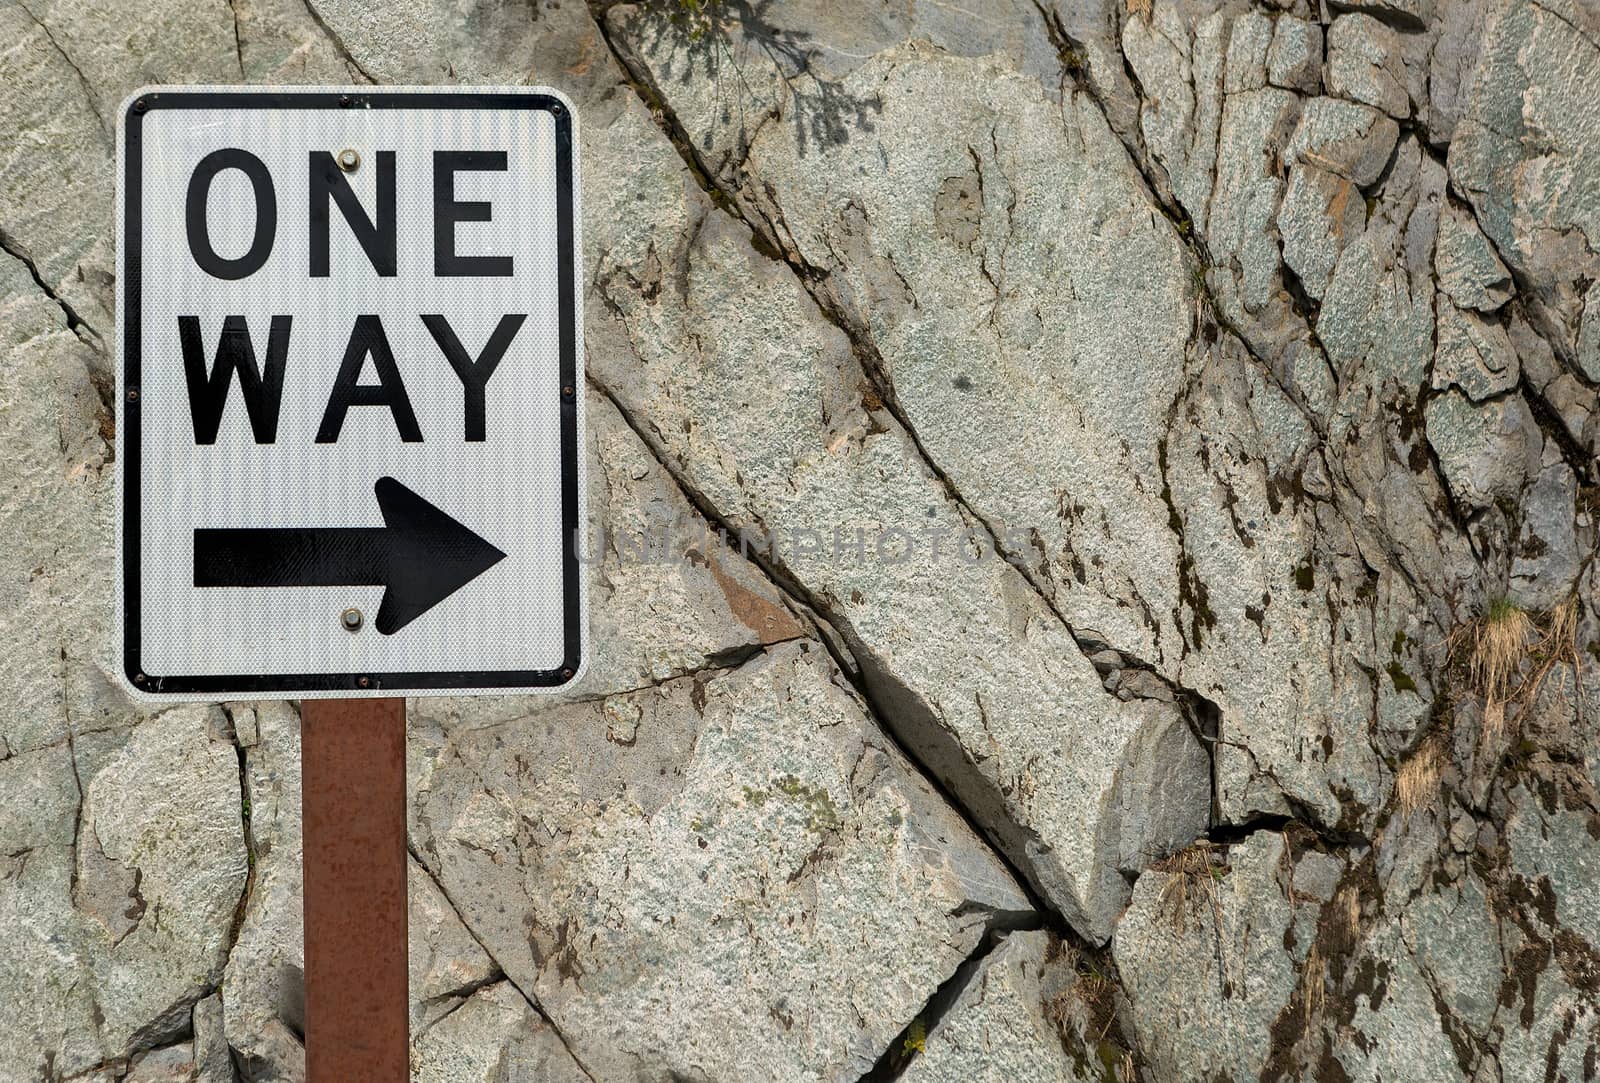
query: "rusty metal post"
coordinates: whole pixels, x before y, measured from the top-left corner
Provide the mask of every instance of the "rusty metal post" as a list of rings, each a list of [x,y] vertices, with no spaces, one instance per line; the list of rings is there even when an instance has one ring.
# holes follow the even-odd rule
[[[407,927],[407,873],[405,829],[405,699],[306,700],[302,705],[302,785],[307,1074],[309,1083],[402,1083],[409,1078]]]

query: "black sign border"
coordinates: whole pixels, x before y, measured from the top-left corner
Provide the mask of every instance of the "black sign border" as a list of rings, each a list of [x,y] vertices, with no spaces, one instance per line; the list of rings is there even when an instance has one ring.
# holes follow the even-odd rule
[[[230,91],[172,88],[140,94],[128,104],[121,118],[124,126],[122,265],[122,428],[118,441],[122,487],[122,664],[125,678],[140,692],[173,697],[318,693],[375,695],[471,689],[557,688],[574,680],[582,668],[583,632],[580,568],[577,551],[579,454],[577,429],[582,400],[577,354],[577,271],[574,224],[574,143],[571,110],[559,97],[542,92],[392,91],[358,87],[345,91]],[[563,550],[563,663],[547,670],[364,672],[261,675],[151,675],[141,667],[139,634],[141,611],[139,574],[141,433],[139,390],[141,375],[142,120],[150,111],[160,109],[531,109],[551,112],[555,123],[558,221],[560,396]]]

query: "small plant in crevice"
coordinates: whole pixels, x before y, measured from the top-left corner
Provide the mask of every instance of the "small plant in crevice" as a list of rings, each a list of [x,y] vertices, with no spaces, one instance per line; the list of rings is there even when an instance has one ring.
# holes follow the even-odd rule
[[[925,1021],[919,1016],[913,1020],[908,1026],[901,1045],[901,1056],[907,1060],[926,1050],[927,1032]]]
[[[1095,968],[1080,963],[1077,969],[1077,979],[1066,993],[1084,1007],[1092,1042],[1097,1043],[1105,1038],[1115,1019],[1115,989],[1109,978]]]
[[[1481,618],[1455,631],[1446,642],[1450,659],[1464,667],[1470,689],[1483,702],[1483,737],[1499,738],[1511,723],[1532,705],[1550,674],[1558,665],[1569,665],[1576,671],[1584,664],[1577,641],[1578,600],[1569,598],[1542,615],[1532,614],[1507,598],[1493,601]]]
[[[1115,981],[1091,959],[1073,950],[1071,954],[1071,977],[1067,984],[1052,993],[1046,990],[1045,1015],[1054,1024],[1063,1047],[1074,1058],[1080,1072],[1116,1083],[1135,1083],[1136,1073],[1132,1054],[1117,1026],[1117,989]]]
[[[1153,864],[1152,868],[1169,876],[1160,893],[1160,907],[1168,917],[1178,935],[1184,936],[1196,903],[1201,903],[1212,912],[1219,933],[1223,925],[1218,883],[1230,870],[1217,847],[1203,839]]]
[[[1483,617],[1473,628],[1468,646],[1467,663],[1469,678],[1487,706],[1503,706],[1511,696],[1516,681],[1529,652],[1535,633],[1534,623],[1526,611],[1505,598],[1491,603]]]
[[[1209,915],[1209,921],[1194,923],[1195,930],[1204,933],[1208,925],[1214,934],[1214,951],[1220,990],[1224,998],[1233,997],[1236,987],[1228,959],[1228,935],[1221,902],[1220,883],[1232,869],[1224,859],[1223,848],[1202,839],[1150,866],[1154,870],[1168,875],[1158,898],[1160,912],[1166,917],[1178,937],[1184,937],[1199,912]]]

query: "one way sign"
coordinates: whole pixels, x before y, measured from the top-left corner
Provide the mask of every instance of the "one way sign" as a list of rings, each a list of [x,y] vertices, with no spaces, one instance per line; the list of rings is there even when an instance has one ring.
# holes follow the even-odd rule
[[[139,694],[188,699],[281,698],[550,689],[576,680],[585,659],[584,587],[576,542],[583,515],[581,337],[575,120],[568,101],[549,89],[359,89],[145,88],[124,103],[120,133],[118,458],[121,644],[125,677]]]

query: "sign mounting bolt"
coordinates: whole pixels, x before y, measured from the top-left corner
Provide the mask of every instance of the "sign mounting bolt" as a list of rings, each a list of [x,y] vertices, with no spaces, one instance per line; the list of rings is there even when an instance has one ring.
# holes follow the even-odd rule
[[[346,148],[339,153],[337,160],[340,169],[347,173],[352,172],[359,168],[361,159],[357,151],[351,148]]]
[[[363,615],[359,609],[352,607],[344,610],[341,615],[341,624],[348,631],[354,633],[362,627],[363,621]]]

